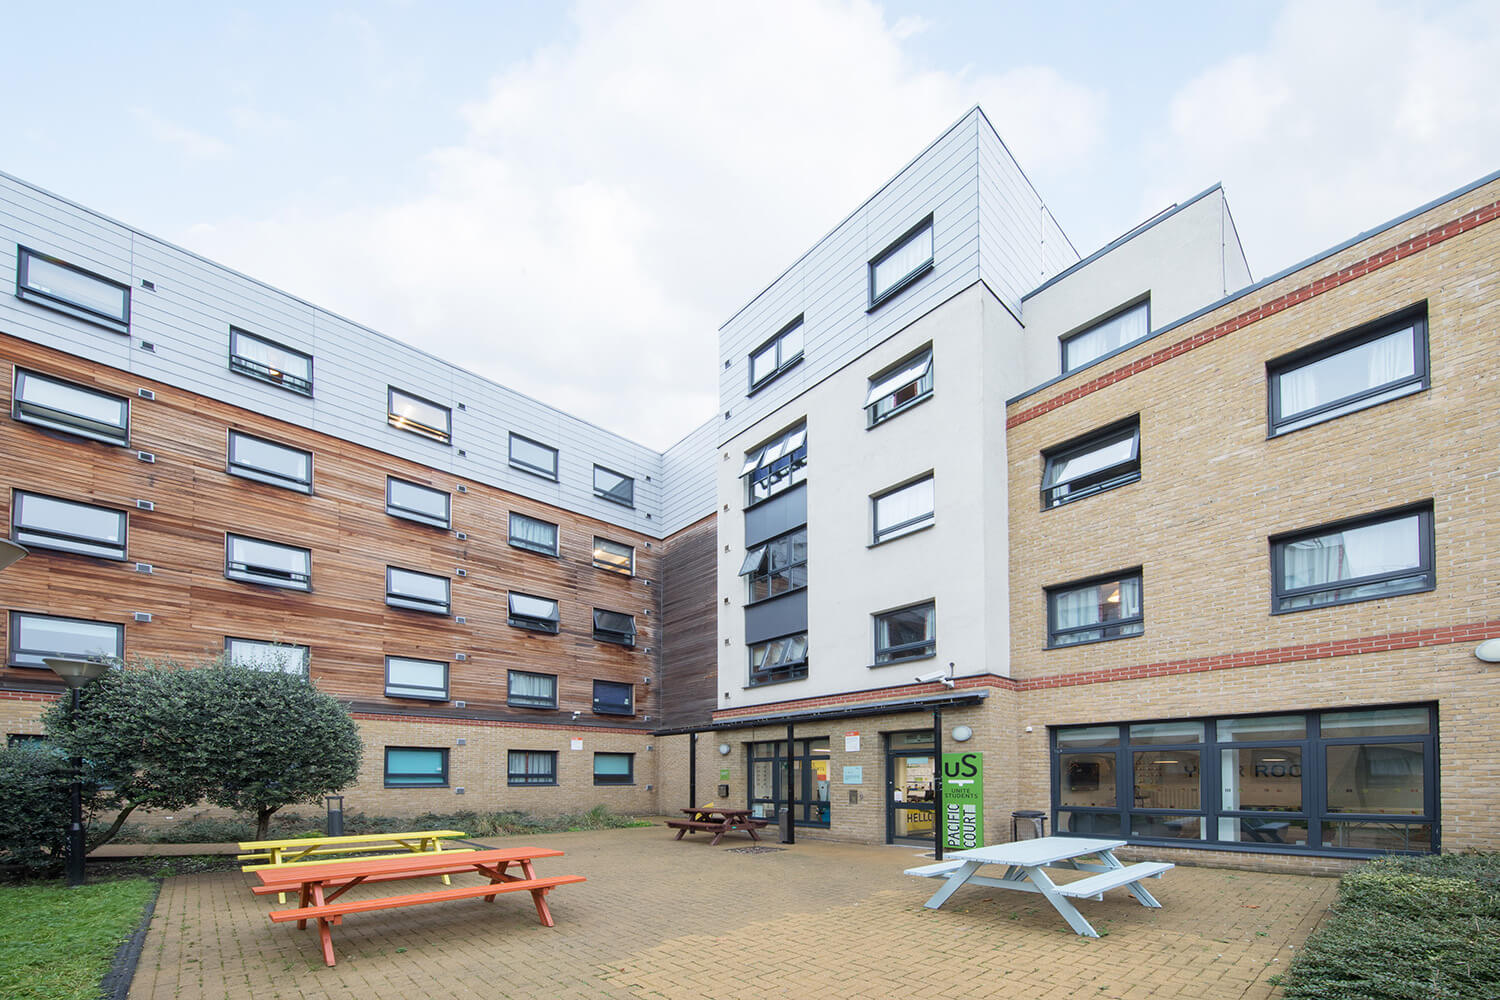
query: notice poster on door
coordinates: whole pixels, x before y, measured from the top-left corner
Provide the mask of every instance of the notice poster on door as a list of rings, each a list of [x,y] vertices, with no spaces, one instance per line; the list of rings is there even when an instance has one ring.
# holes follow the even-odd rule
[[[943,820],[942,827],[944,849],[969,849],[983,846],[983,785],[982,752],[962,752],[942,754],[942,796]]]

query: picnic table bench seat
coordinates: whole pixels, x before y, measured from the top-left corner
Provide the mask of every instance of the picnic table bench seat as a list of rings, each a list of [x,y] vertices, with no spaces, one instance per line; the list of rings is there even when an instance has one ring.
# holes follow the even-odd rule
[[[1102,892],[1133,883],[1145,878],[1160,878],[1163,873],[1175,867],[1172,863],[1158,862],[1140,862],[1090,876],[1086,878],[1056,886],[1056,892],[1060,895],[1072,898],[1102,898]]]
[[[957,861],[947,861],[906,869],[903,874],[914,876],[927,877],[939,877],[947,874],[955,869],[963,866],[964,862],[959,860]]]
[[[717,822],[713,822],[689,820],[667,820],[666,825],[671,828],[686,829],[698,829],[707,830],[712,829],[716,830],[721,828],[724,824]]]
[[[496,894],[517,891],[531,891],[535,895],[560,885],[587,881],[584,876],[568,875],[450,888],[401,896],[343,901],[270,912],[270,919],[275,922],[303,921],[314,918],[332,918],[360,912],[366,912],[432,903],[483,897],[490,902]],[[550,914],[539,908],[539,915],[546,926],[556,926]]]

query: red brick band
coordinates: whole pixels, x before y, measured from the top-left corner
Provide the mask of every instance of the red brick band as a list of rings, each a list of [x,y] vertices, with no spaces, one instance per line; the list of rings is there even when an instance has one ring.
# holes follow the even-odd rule
[[[1366,258],[1207,329],[1097,377],[1009,417],[1006,424],[1008,430],[1124,379],[1153,367],[1360,277],[1427,249],[1500,217],[1500,202],[1493,202],[1440,226],[1408,239],[1378,254]]]

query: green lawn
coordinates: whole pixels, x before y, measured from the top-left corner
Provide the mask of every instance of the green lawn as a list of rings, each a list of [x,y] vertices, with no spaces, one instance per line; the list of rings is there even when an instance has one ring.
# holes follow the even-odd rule
[[[74,890],[60,884],[0,886],[0,996],[10,1000],[98,1000],[100,983],[120,943],[134,931],[155,888],[151,880],[135,878],[87,885]]]

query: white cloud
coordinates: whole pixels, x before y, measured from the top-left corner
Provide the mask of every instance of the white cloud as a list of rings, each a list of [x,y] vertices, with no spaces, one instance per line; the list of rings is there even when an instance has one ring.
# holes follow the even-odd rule
[[[1339,2],[1289,5],[1276,20],[1264,47],[1231,57],[1181,87],[1170,104],[1165,127],[1148,146],[1149,171],[1155,182],[1142,201],[1149,210],[1222,179],[1257,277],[1281,269],[1500,167],[1500,103],[1494,99],[1500,62],[1500,7],[1488,2],[1463,5],[1438,14],[1420,5]]]
[[[1064,164],[1100,141],[1105,99],[1046,68],[1022,67],[995,74],[951,74],[917,67],[901,44],[927,25],[912,17],[892,23],[866,0],[776,1],[745,5],[653,0],[627,5],[585,0],[574,10],[574,36],[495,73],[488,90],[462,108],[468,131],[461,144],[429,153],[425,185],[397,203],[289,208],[275,218],[221,221],[198,228],[189,243],[293,291],[585,418],[658,447],[670,443],[716,412],[717,327],[965,110],[982,102],[1024,165]]]
[[[232,152],[229,144],[217,138],[170,121],[147,108],[135,107],[131,109],[132,116],[143,126],[151,137],[162,144],[176,148],[179,153],[198,160],[214,160],[226,157]]]

